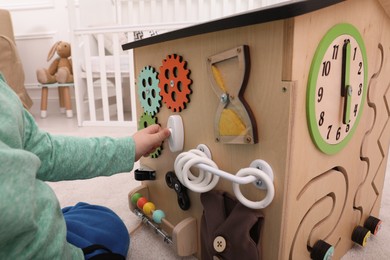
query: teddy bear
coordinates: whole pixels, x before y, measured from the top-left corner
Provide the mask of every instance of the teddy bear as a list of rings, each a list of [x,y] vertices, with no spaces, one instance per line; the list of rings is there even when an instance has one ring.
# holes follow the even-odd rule
[[[50,65],[49,68],[42,68],[37,70],[36,73],[38,82],[42,84],[61,83],[73,83],[73,76],[71,58],[70,59],[71,53],[71,47],[69,43],[64,41],[57,41],[52,47],[49,52],[47,57],[47,61],[50,61],[53,57],[56,52],[58,56]]]

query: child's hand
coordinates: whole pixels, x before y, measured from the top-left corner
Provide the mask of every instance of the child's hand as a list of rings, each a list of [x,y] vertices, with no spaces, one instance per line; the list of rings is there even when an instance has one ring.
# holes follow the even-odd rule
[[[170,136],[170,132],[167,128],[163,128],[156,124],[154,124],[143,129],[134,134],[133,137],[135,144],[135,161],[139,160],[141,156],[145,156],[152,152],[161,145],[164,140]]]

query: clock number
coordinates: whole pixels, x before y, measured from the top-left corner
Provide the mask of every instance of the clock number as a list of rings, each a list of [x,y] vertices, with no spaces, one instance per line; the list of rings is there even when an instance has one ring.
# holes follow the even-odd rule
[[[339,45],[334,45],[333,48],[333,53],[332,58],[333,60],[337,60],[338,51],[339,49]]]
[[[362,88],[363,86],[361,82],[359,85],[358,94],[359,97],[362,93]]]
[[[321,102],[321,101],[323,97],[323,87],[320,87],[318,90],[318,97],[317,101],[318,103]]]
[[[327,139],[329,140],[330,133],[332,128],[332,125],[330,125],[328,126],[328,130]]]
[[[354,116],[356,117],[357,116],[358,108],[358,104],[355,104],[354,111]]]
[[[338,141],[340,139],[341,133],[341,127],[339,127],[336,134],[336,140]]]
[[[322,76],[328,76],[330,72],[331,66],[331,65],[330,61],[326,61],[322,63],[324,64],[323,65]]]
[[[362,69],[362,64],[363,66],[362,62],[359,62],[359,66],[358,75],[361,75]]]
[[[345,132],[348,133],[350,129],[350,124],[348,124],[347,123]]]
[[[354,50],[353,60],[355,60],[356,59],[357,47],[355,47]]]
[[[320,114],[320,118],[318,123],[320,127],[321,126],[322,126],[324,122],[324,117],[325,113],[323,110]]]

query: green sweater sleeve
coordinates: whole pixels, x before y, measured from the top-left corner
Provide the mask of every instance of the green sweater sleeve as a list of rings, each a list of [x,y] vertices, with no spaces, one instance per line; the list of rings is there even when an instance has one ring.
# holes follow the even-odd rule
[[[92,178],[98,176],[108,176],[120,172],[128,172],[133,168],[135,153],[135,146],[132,137],[120,138],[99,137],[93,138],[84,138],[69,136],[59,136],[51,135],[40,130],[31,115],[27,112],[24,113],[25,120],[24,149],[38,156],[41,161],[41,166],[37,173],[37,178],[46,181],[72,180]]]

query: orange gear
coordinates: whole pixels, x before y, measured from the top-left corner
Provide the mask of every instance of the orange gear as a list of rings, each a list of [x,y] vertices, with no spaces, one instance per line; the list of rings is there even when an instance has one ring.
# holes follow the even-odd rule
[[[176,54],[171,54],[164,60],[162,66],[160,66],[160,72],[158,76],[159,80],[160,95],[161,95],[163,101],[167,106],[170,109],[174,112],[179,112],[186,108],[186,104],[190,101],[189,96],[192,92],[190,85],[192,84],[192,80],[189,78],[190,70],[187,69],[187,62],[180,56]]]

